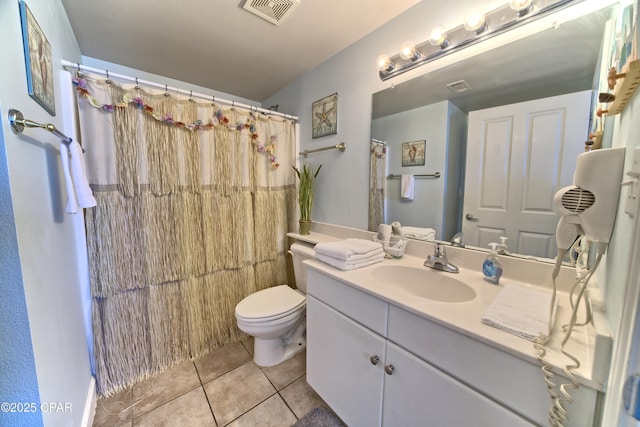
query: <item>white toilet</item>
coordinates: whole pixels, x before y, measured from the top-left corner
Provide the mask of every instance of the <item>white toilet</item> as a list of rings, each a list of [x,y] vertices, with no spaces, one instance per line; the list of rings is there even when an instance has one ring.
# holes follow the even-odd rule
[[[313,245],[302,243],[293,243],[288,251],[292,255],[294,272],[297,286],[297,290],[285,285],[281,285],[265,289],[251,294],[237,304],[235,311],[238,326],[240,330],[254,337],[254,360],[257,365],[266,367],[276,365],[291,357],[306,347],[305,335],[306,331],[306,268],[302,261],[314,258]]]

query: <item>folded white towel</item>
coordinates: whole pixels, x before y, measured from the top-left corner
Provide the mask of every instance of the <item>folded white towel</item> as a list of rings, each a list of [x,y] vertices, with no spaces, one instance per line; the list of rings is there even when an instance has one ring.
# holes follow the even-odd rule
[[[84,208],[95,206],[97,204],[87,181],[83,157],[82,149],[76,141],[72,141],[69,145],[62,143],[60,145],[60,152],[61,160],[67,193],[67,203],[65,211],[67,213],[73,214],[77,213],[79,207]]]
[[[348,260],[355,255],[374,255],[382,251],[382,244],[365,239],[349,238],[343,240],[318,243],[314,248],[317,254],[321,254],[342,260]]]
[[[316,252],[315,257],[316,259],[339,269],[344,270],[350,270],[367,266],[376,263],[380,262],[384,260],[384,252],[373,255],[363,259],[353,260],[345,260],[336,258]]]
[[[60,152],[61,160],[67,195],[67,202],[65,210],[66,213],[74,214],[77,213],[78,205],[76,197],[70,170],[69,163],[69,151],[67,145],[64,143],[60,143]]]
[[[414,185],[415,179],[414,175],[410,174],[403,174],[401,178],[401,199],[406,200],[413,200],[414,196]]]
[[[508,283],[498,294],[495,299],[487,308],[482,318],[483,323],[526,339],[532,341],[541,333],[547,334],[549,327],[549,315],[552,298],[552,292],[549,290],[529,288]],[[552,324],[555,318],[556,306],[553,311]]]
[[[432,228],[415,227],[407,226],[402,226],[402,233],[405,237],[420,240],[430,241],[435,240],[436,234],[435,230]]]
[[[82,148],[76,141],[72,141],[69,146],[69,150],[71,155],[71,172],[78,202],[78,207],[85,208],[96,206],[97,203],[90,188],[86,175],[86,172]]]

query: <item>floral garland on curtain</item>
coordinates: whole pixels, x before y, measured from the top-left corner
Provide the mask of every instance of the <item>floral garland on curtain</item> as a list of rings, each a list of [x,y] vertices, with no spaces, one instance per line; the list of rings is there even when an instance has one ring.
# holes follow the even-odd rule
[[[81,77],[77,76],[73,78],[73,84],[76,89],[89,103],[93,107],[107,113],[113,113],[116,108],[126,108],[129,104],[149,115],[154,119],[165,124],[192,131],[202,131],[211,130],[220,125],[225,126],[231,130],[241,131],[247,129],[251,132],[251,140],[256,146],[257,152],[267,155],[273,169],[277,169],[279,164],[275,155],[277,136],[272,134],[266,144],[258,141],[259,136],[256,131],[255,122],[256,118],[252,111],[249,112],[249,118],[243,123],[231,124],[229,118],[225,116],[220,108],[206,125],[202,120],[196,120],[192,123],[185,123],[179,120],[175,120],[170,112],[162,114],[158,112],[151,106],[147,104],[139,97],[135,97],[129,93],[124,94],[121,101],[111,104],[102,104],[91,94],[87,88],[87,81]]]

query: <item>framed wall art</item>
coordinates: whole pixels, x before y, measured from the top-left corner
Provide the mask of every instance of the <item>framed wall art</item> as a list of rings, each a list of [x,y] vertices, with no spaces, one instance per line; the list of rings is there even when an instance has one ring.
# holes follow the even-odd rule
[[[422,140],[416,141],[402,143],[402,166],[421,166],[425,165],[426,149],[426,140]]]
[[[317,101],[312,104],[312,137],[313,139],[337,133],[337,102],[338,97],[337,93],[335,93]]]
[[[30,96],[52,115],[55,115],[55,100],[53,78],[53,70],[51,46],[24,0],[19,2],[27,79],[28,92]]]

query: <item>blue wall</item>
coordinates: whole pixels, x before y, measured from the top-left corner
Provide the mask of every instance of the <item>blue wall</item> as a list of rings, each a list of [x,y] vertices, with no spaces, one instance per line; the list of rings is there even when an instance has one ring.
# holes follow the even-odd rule
[[[0,294],[0,404],[10,403],[39,402],[39,393],[25,297],[18,253],[18,244],[14,221],[13,207],[10,193],[7,160],[5,154],[3,128],[0,129]],[[3,406],[0,410],[0,426],[34,426],[42,424],[41,412],[19,413],[6,412]],[[0,115],[4,118],[7,112],[0,107]]]

